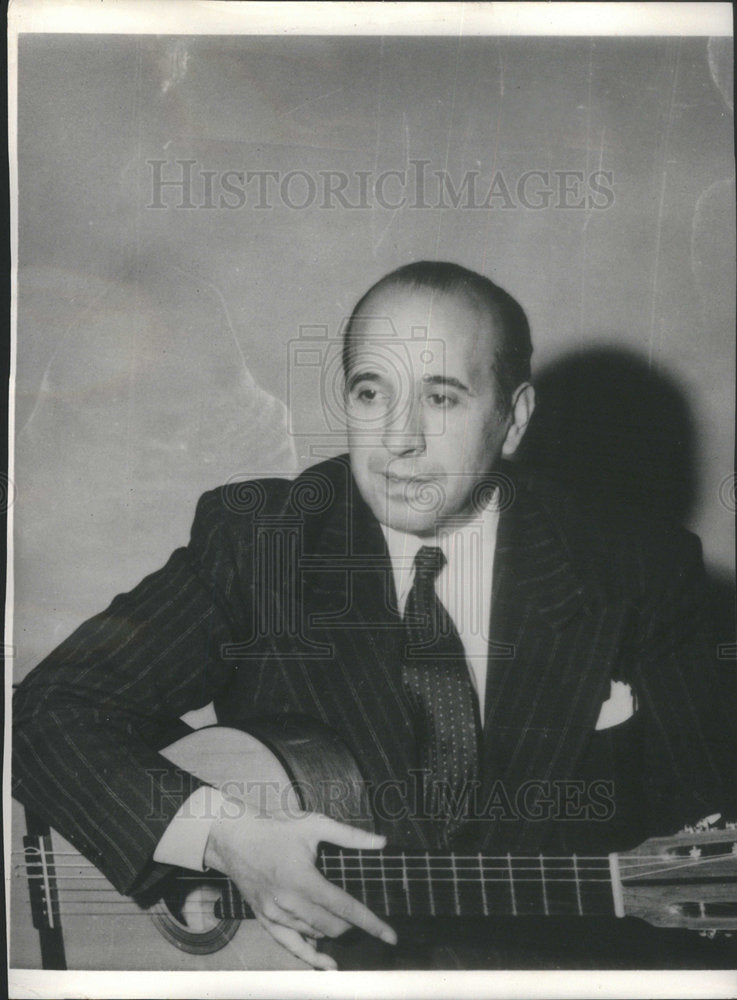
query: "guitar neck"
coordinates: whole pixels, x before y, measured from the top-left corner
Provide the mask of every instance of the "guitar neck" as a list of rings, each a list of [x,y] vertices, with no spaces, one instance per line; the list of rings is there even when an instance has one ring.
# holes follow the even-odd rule
[[[321,852],[317,865],[325,877],[378,913],[388,916],[435,916],[614,915],[615,908],[609,857],[490,856],[479,854],[432,854],[416,851],[353,851],[328,847]],[[223,916],[241,919],[251,913],[229,883],[221,904]]]

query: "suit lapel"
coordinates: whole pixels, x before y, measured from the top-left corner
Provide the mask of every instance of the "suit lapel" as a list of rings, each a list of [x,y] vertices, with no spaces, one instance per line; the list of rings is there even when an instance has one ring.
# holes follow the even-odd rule
[[[484,735],[481,751],[482,803],[499,780],[512,803],[529,782],[545,783],[570,777],[595,723],[619,649],[626,608],[606,602],[598,587],[579,573],[542,499],[516,480],[513,504],[501,514],[495,554]],[[329,657],[305,670],[316,678],[310,698],[326,722],[342,732],[370,782],[389,786],[407,778],[417,763],[412,727],[402,690],[401,655],[404,633],[397,611],[392,570],[382,530],[358,492],[346,457],[328,464],[335,495],[327,514],[314,519],[313,528],[305,531],[304,620],[313,639],[330,645]],[[385,820],[379,825],[396,842],[428,843],[422,825],[407,817],[407,794],[390,789],[383,801]],[[533,849],[546,824],[516,823],[518,848]],[[509,844],[509,824],[487,823],[486,847],[499,837]],[[534,796],[527,795],[525,806],[534,809]],[[385,819],[401,812],[402,819]]]
[[[398,614],[391,562],[380,526],[364,502],[351,475],[347,459],[335,460],[335,499],[329,516],[320,518],[318,534],[308,539],[307,559],[313,558],[312,569],[305,574],[304,603],[305,619],[316,640],[330,644],[331,652],[325,675],[325,722],[339,727],[353,751],[367,779],[383,789],[380,802],[386,817],[403,817],[383,826],[394,842],[423,842],[424,836],[409,814],[403,789],[397,788],[397,778],[404,779],[417,764],[415,742],[407,706],[402,690],[401,651],[405,640],[403,626]]]
[[[501,514],[495,555],[482,760],[484,802],[495,786],[517,810],[518,796],[526,793],[525,808],[534,800],[534,790],[524,792],[531,782],[544,783],[568,778],[594,725],[602,702],[606,695],[625,610],[607,605],[597,587],[577,572],[542,500],[517,481],[512,505]],[[520,846],[531,847],[542,824],[519,823]],[[493,843],[501,824],[490,823],[487,843]]]

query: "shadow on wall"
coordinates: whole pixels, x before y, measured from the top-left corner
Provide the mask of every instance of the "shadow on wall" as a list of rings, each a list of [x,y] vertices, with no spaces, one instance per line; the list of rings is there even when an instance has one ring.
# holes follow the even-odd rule
[[[698,494],[695,425],[686,398],[675,382],[638,354],[617,348],[602,347],[568,353],[543,369],[535,379],[538,400],[537,409],[519,453],[519,461],[571,486],[581,495],[598,504],[635,507],[656,519],[665,518],[687,523],[693,513]],[[725,572],[711,571],[709,577],[718,643],[735,642],[735,584]]]

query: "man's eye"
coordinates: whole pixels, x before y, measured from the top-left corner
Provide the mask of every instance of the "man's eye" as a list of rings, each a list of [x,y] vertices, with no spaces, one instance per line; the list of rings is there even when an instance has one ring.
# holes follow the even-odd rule
[[[374,407],[382,404],[386,399],[386,393],[379,387],[364,384],[355,386],[351,391],[351,398],[355,405],[369,406]]]
[[[457,405],[458,401],[455,397],[442,393],[432,393],[428,395],[428,399],[432,406],[436,408],[446,409],[450,409]]]

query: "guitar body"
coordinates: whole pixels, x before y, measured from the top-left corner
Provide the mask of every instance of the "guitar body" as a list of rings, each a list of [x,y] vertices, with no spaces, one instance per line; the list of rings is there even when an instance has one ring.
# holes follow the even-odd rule
[[[215,915],[214,910],[222,891],[222,881],[185,873],[162,899],[145,908],[117,893],[110,883],[55,830],[48,835],[46,850],[52,860],[58,916],[54,930],[61,930],[66,964],[69,969],[194,970],[276,970],[309,968],[276,943],[255,920],[229,920]],[[296,811],[303,808],[372,828],[360,774],[351,755],[331,732],[306,717],[288,716],[270,722],[259,720],[247,732],[213,725],[195,731],[163,750],[161,755],[235,800],[241,799],[256,809]],[[20,968],[37,968],[43,965],[37,933],[30,918],[26,879],[13,879],[13,932],[11,936],[11,965]],[[14,809],[14,842],[22,839],[20,812]]]
[[[390,920],[436,916],[639,916],[654,926],[729,931],[737,929],[737,831],[732,823],[722,832],[706,824],[671,837],[653,838],[634,850],[602,858],[491,857],[455,854],[429,856],[423,852],[349,852],[326,846],[317,861],[323,874]],[[274,970],[307,968],[264,932],[227,878],[189,872],[163,882],[162,897],[146,907],[119,895],[95,867],[56,834],[29,817],[23,851],[16,853],[11,900],[11,966],[18,968],[122,969],[141,970]],[[303,716],[256,722],[249,732],[214,726],[196,730],[161,752],[173,763],[219,789],[235,810],[242,801],[260,811],[321,811],[340,821],[372,829],[369,805],[359,769],[348,750],[331,730]],[[15,838],[21,835],[15,809]]]
[[[268,812],[278,809],[293,812],[301,809],[322,812],[336,819],[370,830],[373,826],[362,776],[352,755],[333,731],[306,716],[288,715],[271,720],[253,720],[247,732],[226,727],[212,726],[194,731],[162,751],[162,755],[182,769],[188,771],[236,800],[243,800],[253,807]]]
[[[56,832],[52,831],[50,839],[51,854],[62,863],[72,862],[75,867],[63,869],[76,875],[73,889],[69,890],[65,879],[57,879],[59,905],[66,967],[71,970],[206,971],[307,969],[306,965],[289,954],[268,935],[255,920],[242,920],[235,936],[215,951],[203,954],[191,952],[175,946],[158,928],[159,913],[152,908],[143,909],[117,893],[109,883]],[[23,866],[14,865],[14,877],[11,884],[10,966],[19,969],[37,969],[55,967],[43,962],[38,929],[33,925],[28,899],[28,885]],[[23,836],[23,811],[15,808],[13,842],[20,843]],[[79,902],[86,894],[105,899],[105,905],[98,904],[91,913]]]

